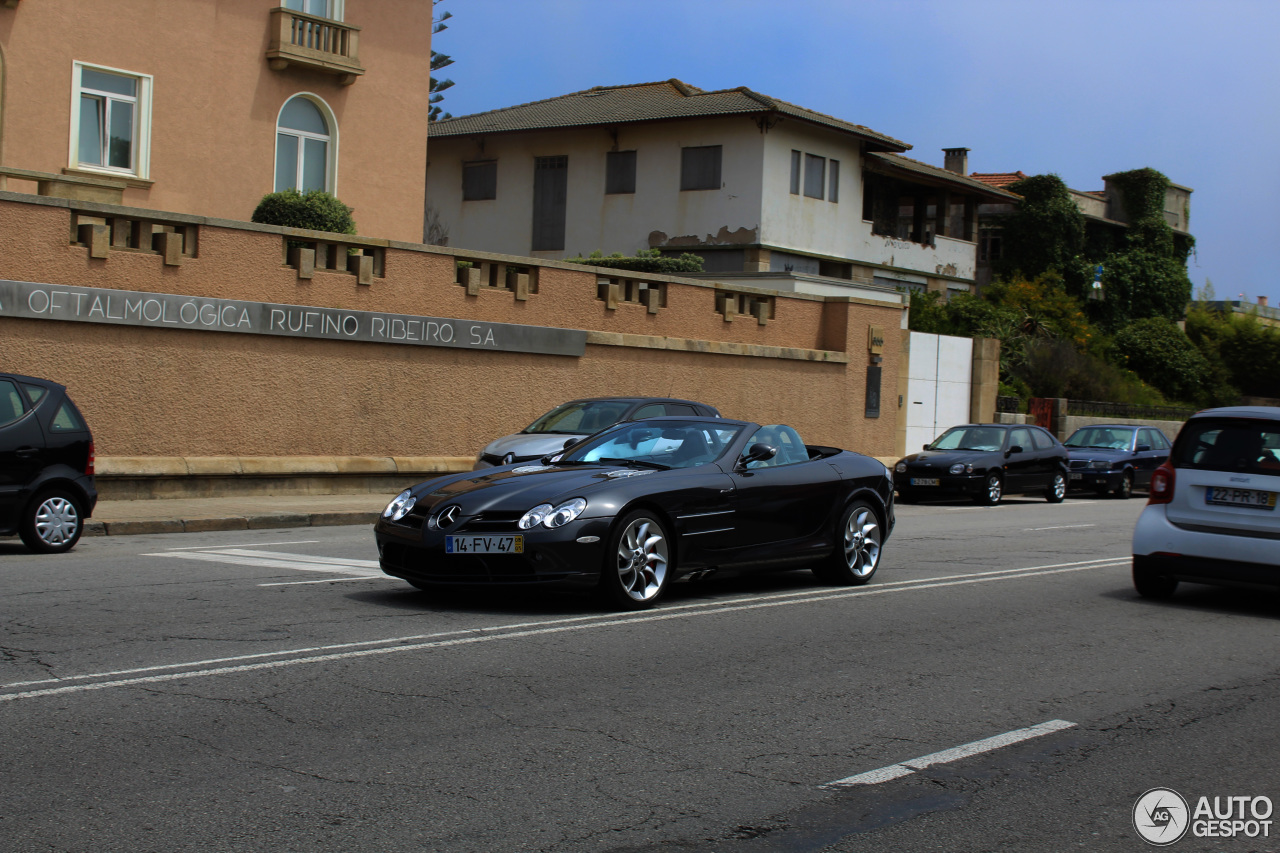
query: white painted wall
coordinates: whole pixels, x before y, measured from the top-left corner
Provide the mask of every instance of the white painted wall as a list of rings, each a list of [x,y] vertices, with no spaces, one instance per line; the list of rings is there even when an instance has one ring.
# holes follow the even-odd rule
[[[758,229],[760,221],[760,188],[761,134],[753,122],[745,119],[732,123],[723,120],[678,122],[617,128],[616,150],[637,150],[636,193],[605,195],[606,154],[616,143],[607,129],[595,128],[486,137],[483,153],[472,139],[444,138],[430,141],[426,202],[436,207],[449,231],[449,246],[555,259],[594,252],[633,254],[649,247],[649,232],[658,230],[670,237],[689,236],[699,242],[715,242],[722,230]],[[568,179],[566,242],[564,252],[531,252],[534,157],[567,155]],[[722,189],[680,191],[681,147],[722,145]],[[497,199],[462,202],[462,162],[490,158],[498,161]]]
[[[898,270],[972,280],[976,271],[976,245],[962,240],[936,236],[936,248],[871,234],[871,223],[862,220],[862,161],[859,147],[850,137],[785,118],[764,134],[748,116],[616,127],[617,140],[604,127],[494,135],[478,138],[431,138],[426,197],[448,229],[450,246],[556,259],[599,251],[629,254],[649,247],[651,231],[708,243],[720,242],[722,233],[746,229],[759,235],[750,241],[787,251],[886,266]],[[534,157],[567,155],[569,161],[566,239],[564,252],[531,252]],[[790,194],[791,150],[840,161],[839,196],[837,203]],[[722,144],[722,187],[718,190],[680,191],[681,147]],[[462,162],[479,159],[497,159],[497,199],[462,202]],[[635,194],[604,195],[606,151],[637,150],[637,185]]]
[[[950,427],[970,422],[970,390],[972,378],[973,339],[911,332],[908,370],[906,452],[914,453]]]

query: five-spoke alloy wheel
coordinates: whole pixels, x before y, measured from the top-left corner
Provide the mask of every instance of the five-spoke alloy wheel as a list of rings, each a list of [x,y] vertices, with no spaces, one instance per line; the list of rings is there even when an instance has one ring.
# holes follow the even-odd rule
[[[982,491],[977,494],[975,498],[978,502],[987,505],[996,505],[1000,503],[1003,492],[1003,486],[1002,479],[999,473],[995,472],[991,472],[986,477]]]
[[[1059,503],[1063,501],[1067,492],[1067,479],[1065,473],[1058,471],[1054,473],[1053,478],[1049,487],[1045,493],[1046,500],[1051,503]]]

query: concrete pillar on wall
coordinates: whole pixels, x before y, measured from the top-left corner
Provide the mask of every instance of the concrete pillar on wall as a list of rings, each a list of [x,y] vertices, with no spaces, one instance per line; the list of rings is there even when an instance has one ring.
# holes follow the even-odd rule
[[[755,248],[748,248],[745,253],[744,272],[769,272],[771,261],[771,251],[767,249]]]
[[[907,455],[906,443],[907,433],[907,409],[903,404],[907,399],[909,391],[909,385],[910,344],[911,334],[910,329],[902,328],[899,333],[901,337],[901,353],[899,364],[896,398],[897,424],[895,439],[895,456],[902,457]]]
[[[975,423],[989,423],[995,421],[998,391],[1001,341],[993,338],[975,338],[973,342],[973,354],[970,405],[970,420]]]

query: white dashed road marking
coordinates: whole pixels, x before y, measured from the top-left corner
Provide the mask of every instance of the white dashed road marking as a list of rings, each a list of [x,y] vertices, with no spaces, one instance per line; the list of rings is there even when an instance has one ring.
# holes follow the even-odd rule
[[[952,748],[827,783],[821,787],[830,788],[877,784],[914,773],[933,765],[948,763],[1069,728],[1074,727],[1076,723],[1060,720],[1052,720],[1037,725],[1012,731]]]

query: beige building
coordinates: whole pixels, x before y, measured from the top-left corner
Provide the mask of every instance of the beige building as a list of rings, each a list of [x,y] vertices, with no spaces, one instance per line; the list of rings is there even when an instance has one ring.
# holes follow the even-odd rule
[[[427,193],[436,226],[426,242],[550,259],[655,249],[665,254],[700,254],[708,277],[777,290],[898,300],[896,288],[969,291],[976,273],[977,207],[984,203],[1017,201],[1015,196],[972,179],[900,156],[911,146],[876,131],[744,88],[708,92],[675,79],[656,83],[596,88],[542,101],[432,123]]]
[[[100,200],[165,211],[247,221],[263,194],[288,187],[326,189],[352,207],[360,233],[414,241],[421,237],[432,5],[424,0],[118,0],[95,4],[77,0],[3,0],[0,4],[0,189]]]

